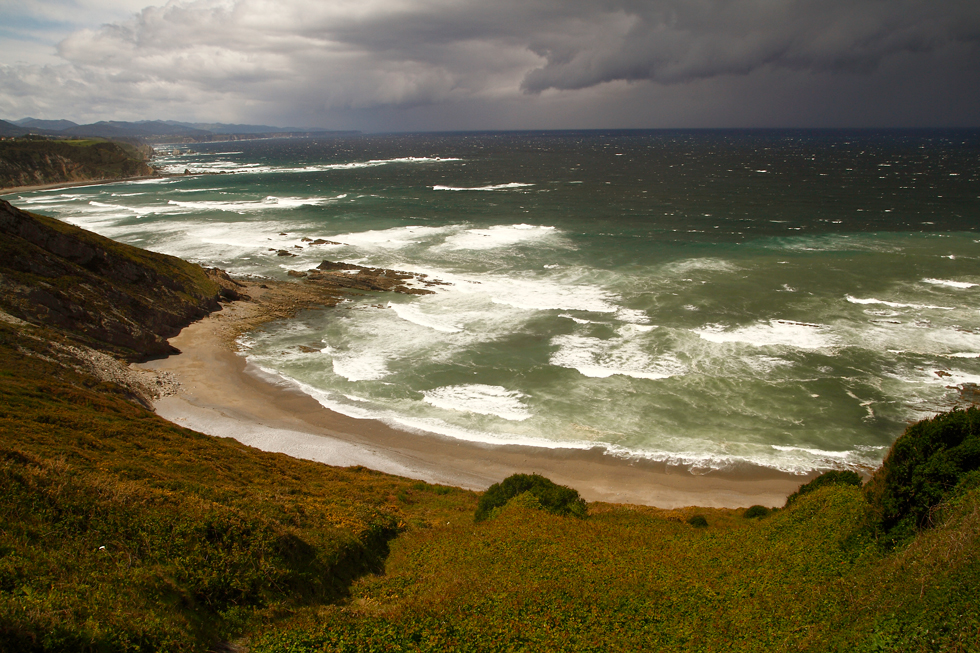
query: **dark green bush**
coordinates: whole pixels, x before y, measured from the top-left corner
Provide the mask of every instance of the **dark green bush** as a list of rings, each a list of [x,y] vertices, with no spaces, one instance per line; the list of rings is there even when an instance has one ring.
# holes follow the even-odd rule
[[[704,528],[708,527],[708,523],[706,518],[703,515],[697,514],[688,518],[687,523],[692,526],[696,528]]]
[[[852,485],[860,487],[863,484],[860,475],[852,471],[839,471],[835,470],[826,472],[817,477],[811,481],[803,485],[795,492],[788,497],[785,506],[787,507],[802,496],[823,487],[833,485]]]
[[[493,485],[481,496],[475,515],[475,521],[482,521],[490,517],[493,510],[503,506],[514,497],[527,492],[531,493],[538,501],[543,509],[554,514],[565,516],[570,515],[582,518],[586,516],[587,504],[574,489],[559,485],[540,475],[515,474]]]
[[[972,407],[967,410],[954,410],[914,424],[896,441],[882,465],[869,483],[866,492],[873,509],[880,538],[888,545],[895,545],[910,538],[919,530],[930,526],[935,508],[952,494],[960,482],[968,482],[976,476],[970,473],[980,469],[980,409]]]
[[[743,517],[748,519],[765,517],[769,515],[771,511],[770,508],[760,505],[753,505],[746,510],[743,514]]]

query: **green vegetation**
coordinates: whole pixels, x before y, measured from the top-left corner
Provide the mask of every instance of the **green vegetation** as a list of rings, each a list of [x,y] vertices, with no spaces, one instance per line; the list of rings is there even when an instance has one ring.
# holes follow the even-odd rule
[[[919,530],[932,524],[938,507],[957,490],[960,483],[964,483],[964,487],[976,487],[980,471],[980,409],[973,407],[967,410],[956,410],[913,425],[896,441],[868,488],[869,500],[874,509],[878,528],[883,538],[892,545],[909,540]]]
[[[828,473],[801,487],[782,510],[689,508],[678,510],[584,502],[575,491],[535,475],[515,475],[478,495],[356,468],[340,469],[260,451],[179,427],[132,403],[127,389],[97,380],[65,357],[65,343],[81,341],[134,358],[145,350],[119,348],[113,335],[170,329],[216,296],[217,289],[196,266],[107,242],[59,223],[8,212],[0,217],[0,282],[0,456],[0,651],[233,651],[236,640],[253,653],[444,651],[857,651],[980,651],[980,462],[977,432],[980,410],[955,411],[908,428],[879,470],[863,487],[857,474]],[[85,320],[67,321],[19,300],[40,289],[63,302],[73,315],[107,306],[125,312],[128,331],[92,330]],[[162,287],[173,322],[164,323],[135,308],[148,289]]]
[[[119,651],[201,650],[241,632],[246,627],[304,605],[325,603],[343,598],[353,577],[382,568],[388,541],[403,528],[423,528],[465,518],[476,507],[474,494],[460,490],[447,490],[362,469],[338,469],[254,450],[229,440],[213,438],[180,428],[125,400],[121,389],[53,364],[48,335],[39,327],[20,330],[0,321],[0,526],[0,651]]]
[[[492,485],[481,496],[475,515],[476,522],[487,520],[496,515],[503,506],[516,497],[528,494],[534,499],[529,502],[530,497],[524,497],[524,504],[535,507],[556,515],[568,515],[584,518],[587,512],[587,506],[576,490],[556,484],[541,475],[514,474],[500,482]]]
[[[788,497],[785,505],[789,506],[799,498],[822,487],[833,485],[852,485],[858,487],[862,486],[862,479],[856,472],[850,471],[831,470],[822,474],[808,483],[803,485],[795,492]]]
[[[686,521],[688,524],[696,528],[707,528],[709,524],[706,517],[701,514],[696,514],[689,517]]]
[[[154,173],[147,163],[149,149],[128,143],[101,139],[82,139],[56,140],[33,137],[26,137],[0,141],[0,188],[89,180],[116,179],[149,175]]]
[[[762,518],[768,516],[772,512],[770,508],[760,505],[753,505],[747,509],[743,514],[743,517],[749,519]]]

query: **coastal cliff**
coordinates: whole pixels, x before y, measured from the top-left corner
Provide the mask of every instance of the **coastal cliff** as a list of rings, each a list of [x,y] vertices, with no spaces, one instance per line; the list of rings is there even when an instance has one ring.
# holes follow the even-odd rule
[[[0,140],[0,189],[67,182],[120,179],[153,175],[155,170],[147,163],[150,151],[148,147],[99,139],[51,140],[36,138],[20,138],[11,140]]]
[[[24,212],[0,199],[0,308],[18,319],[57,328],[81,342],[135,360],[174,352],[166,341],[187,324],[218,308],[222,289],[202,268],[179,259],[124,245],[51,218]]]

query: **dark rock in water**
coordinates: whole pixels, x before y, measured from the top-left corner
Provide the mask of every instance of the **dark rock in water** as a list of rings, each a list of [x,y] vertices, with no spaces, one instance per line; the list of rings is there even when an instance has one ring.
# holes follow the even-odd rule
[[[302,278],[307,277],[309,273],[305,272],[296,270],[288,270],[287,272],[288,276]]]
[[[324,244],[335,245],[343,245],[343,243],[322,239],[317,239],[310,241],[310,245],[320,245]]]
[[[414,273],[380,268],[373,268],[340,262],[324,261],[314,270],[310,270],[309,281],[335,285],[341,287],[361,290],[388,291],[416,295],[434,294],[434,291],[418,288],[407,287],[404,282],[408,280],[415,280],[426,283],[422,276]]]
[[[277,256],[283,257],[284,256],[295,257],[296,255],[292,253],[287,250],[279,249],[281,250],[277,250]]]
[[[80,343],[133,360],[176,352],[167,341],[188,324],[219,308],[222,287],[200,267],[177,258],[143,250],[116,242],[54,219],[24,212],[0,199],[0,309],[21,320],[54,328]]]

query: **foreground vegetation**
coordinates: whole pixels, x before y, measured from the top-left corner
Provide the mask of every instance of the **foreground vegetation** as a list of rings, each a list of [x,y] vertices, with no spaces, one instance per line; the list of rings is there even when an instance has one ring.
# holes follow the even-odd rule
[[[551,515],[530,492],[516,495],[495,517],[476,525],[406,533],[394,540],[385,575],[368,577],[356,583],[353,602],[305,610],[297,619],[268,628],[254,639],[251,651],[640,651],[976,651],[980,646],[980,485],[977,471],[949,475],[931,497],[912,491],[896,471],[902,449],[919,452],[924,467],[938,469],[949,458],[980,467],[980,409],[950,413],[910,428],[867,490],[849,474],[832,473],[807,485],[785,508],[758,519],[746,510],[663,511],[632,506],[592,505],[586,521]],[[910,533],[889,521],[890,495],[915,496],[911,503],[932,517]]]
[[[980,651],[980,410],[955,411],[909,428],[869,483],[849,473],[830,473],[801,488],[781,510],[664,509],[584,503],[575,492],[537,476],[514,476],[482,495],[354,468],[340,469],[263,452],[175,426],[134,403],[129,389],[101,380],[65,353],[87,344],[129,359],[156,350],[158,339],[137,334],[172,328],[217,300],[218,287],[198,268],[95,238],[12,212],[14,228],[0,229],[0,282],[17,291],[0,298],[0,651],[166,651],[247,650],[257,653],[316,651]],[[165,320],[139,302],[163,275],[174,280]],[[118,325],[100,331],[87,316],[101,315],[105,292],[116,292]],[[60,310],[41,310],[26,300],[40,287]]]

